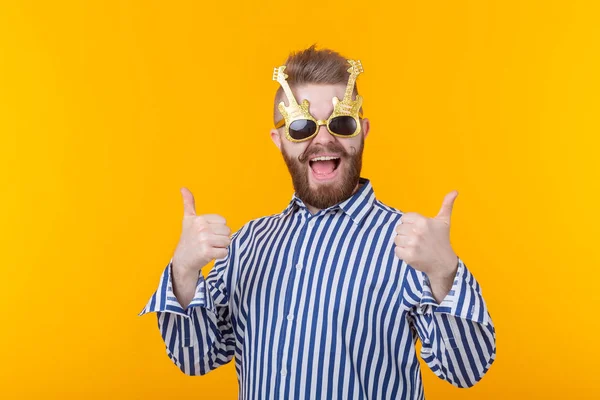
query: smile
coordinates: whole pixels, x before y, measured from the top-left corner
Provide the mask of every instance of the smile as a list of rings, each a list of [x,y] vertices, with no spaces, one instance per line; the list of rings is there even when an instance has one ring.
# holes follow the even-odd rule
[[[341,162],[341,158],[336,155],[319,155],[314,157],[309,160],[309,165],[312,172],[313,177],[318,181],[327,180],[334,178],[337,174],[338,168]]]

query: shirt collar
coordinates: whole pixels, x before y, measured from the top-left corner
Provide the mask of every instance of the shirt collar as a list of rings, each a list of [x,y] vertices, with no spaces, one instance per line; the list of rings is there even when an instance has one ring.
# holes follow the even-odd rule
[[[349,216],[357,226],[370,210],[374,202],[375,198],[373,187],[369,179],[361,177],[359,179],[360,188],[351,196],[342,202],[325,209],[327,210],[340,208]],[[299,208],[304,208],[308,212],[309,212],[303,201],[294,193],[290,202],[286,208],[282,211],[281,215],[285,216]]]

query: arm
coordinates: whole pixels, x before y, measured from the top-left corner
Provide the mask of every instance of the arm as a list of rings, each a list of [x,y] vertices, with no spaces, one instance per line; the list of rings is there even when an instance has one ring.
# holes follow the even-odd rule
[[[495,359],[496,352],[495,331],[478,283],[459,257],[455,279],[448,293],[439,304],[433,296],[430,283],[426,273],[408,267],[407,275],[408,283],[405,295],[419,302],[410,309],[410,319],[422,343],[421,356],[433,372],[439,377],[458,387],[470,387],[481,380]]]
[[[235,337],[232,326],[229,305],[229,295],[226,285],[229,275],[235,272],[238,260],[236,234],[232,235],[232,240],[226,257],[216,260],[213,268],[205,279],[202,274],[198,275],[192,298],[186,308],[182,307],[173,289],[173,270],[172,259],[164,270],[158,288],[139,315],[153,312],[157,312],[158,326],[169,357],[186,375],[203,375],[218,367],[227,363],[233,358],[235,350]]]

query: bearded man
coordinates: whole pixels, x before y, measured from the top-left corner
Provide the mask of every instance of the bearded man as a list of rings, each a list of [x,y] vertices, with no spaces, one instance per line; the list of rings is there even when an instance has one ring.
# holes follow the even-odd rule
[[[437,376],[458,387],[470,387],[480,381],[496,357],[495,330],[477,281],[450,245],[450,221],[456,190],[445,196],[438,214],[432,219],[413,212],[405,213],[377,200],[370,180],[360,176],[365,139],[369,133],[369,120],[362,115],[362,100],[355,81],[363,69],[360,61],[350,60],[331,50],[312,47],[290,55],[283,66],[276,68],[273,77],[280,85],[275,96],[273,128],[269,133],[288,167],[295,192],[282,212],[250,221],[232,235],[222,215],[196,213],[193,194],[182,187],[184,212],[182,234],[173,256],[164,271],[158,288],[140,315],[155,311],[169,358],[187,375],[203,375],[235,358],[240,399],[424,399],[424,391],[415,343],[421,341],[420,357]],[[200,270],[214,259],[214,267],[205,279]]]

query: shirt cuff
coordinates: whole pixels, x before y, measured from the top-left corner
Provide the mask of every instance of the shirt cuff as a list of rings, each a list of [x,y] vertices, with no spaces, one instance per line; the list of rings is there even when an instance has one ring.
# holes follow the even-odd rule
[[[158,288],[152,296],[145,307],[138,315],[140,316],[150,312],[168,312],[187,317],[191,316],[192,309],[199,306],[204,307],[216,313],[216,307],[208,289],[207,283],[201,272],[199,275],[194,296],[187,309],[183,308],[178,301],[172,289],[172,257],[168,265],[162,273]]]
[[[422,283],[423,293],[420,303],[419,309],[422,311],[429,308],[438,313],[444,313],[458,317],[471,320],[487,326],[490,322],[489,315],[482,295],[480,286],[462,260],[458,257],[458,266],[452,287],[439,305],[433,296],[429,279],[425,273],[422,274],[423,279]]]

